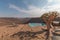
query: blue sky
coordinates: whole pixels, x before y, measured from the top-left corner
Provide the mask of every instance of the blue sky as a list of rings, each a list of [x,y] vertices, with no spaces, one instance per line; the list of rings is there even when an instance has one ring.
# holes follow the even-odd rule
[[[0,0],[0,17],[39,17],[44,13],[50,11],[59,11],[60,9],[60,0]]]

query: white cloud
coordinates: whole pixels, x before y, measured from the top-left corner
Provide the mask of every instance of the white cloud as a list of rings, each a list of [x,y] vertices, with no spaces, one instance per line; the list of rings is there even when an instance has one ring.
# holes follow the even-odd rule
[[[26,10],[22,9],[21,8],[16,6],[16,5],[11,4],[10,3],[9,8],[12,8],[22,13],[26,13],[27,15],[27,13],[31,15],[30,17],[38,17],[42,15],[45,11],[45,9],[41,9],[32,5],[28,5],[28,9],[30,10]],[[18,15],[19,15],[19,14],[18,13]]]
[[[48,2],[60,2],[60,0],[48,0]]]
[[[15,5],[11,4],[10,3],[9,8],[12,8],[20,12],[18,15],[19,17],[20,13],[30,14],[27,16],[30,17],[39,17],[46,12],[51,11],[58,11],[59,13],[60,9],[60,4],[47,5],[43,6],[45,7],[39,8],[37,7],[32,5],[28,5],[28,10],[22,9],[19,7]],[[16,16],[17,16],[17,15],[16,14]],[[24,16],[25,16],[25,15],[24,14]],[[23,17],[23,16],[22,15],[22,17]]]
[[[47,5],[46,10],[51,11],[60,11],[60,4],[55,4],[53,5],[48,6]]]
[[[60,0],[53,0],[56,2],[60,2]]]
[[[54,0],[48,0],[48,2],[52,2]]]
[[[9,8],[12,8],[20,12],[20,11],[22,12],[26,11],[18,7],[13,4],[9,4]]]
[[[48,0],[48,2],[46,6],[44,6],[44,9],[47,11],[60,11],[60,0]]]
[[[59,4],[55,4],[55,5],[48,6],[48,8],[51,8],[56,9],[60,8],[60,5]]]

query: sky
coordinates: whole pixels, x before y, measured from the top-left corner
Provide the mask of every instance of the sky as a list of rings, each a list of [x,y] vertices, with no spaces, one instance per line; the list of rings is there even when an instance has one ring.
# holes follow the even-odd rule
[[[39,17],[46,12],[53,11],[58,11],[59,13],[60,9],[60,0],[0,0],[0,17],[17,17],[21,18],[28,17]]]

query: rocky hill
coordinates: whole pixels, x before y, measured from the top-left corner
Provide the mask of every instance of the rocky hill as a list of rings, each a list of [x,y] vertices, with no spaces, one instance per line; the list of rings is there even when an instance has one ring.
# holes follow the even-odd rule
[[[26,19],[28,20],[24,19],[21,19],[21,20],[18,18],[0,18],[0,40],[45,40],[46,36],[45,36],[47,29],[46,31],[46,27],[39,26],[37,27],[31,27],[26,23],[27,24],[24,23],[20,23],[23,21],[24,22],[23,20],[25,20],[25,23],[27,21],[31,19]]]

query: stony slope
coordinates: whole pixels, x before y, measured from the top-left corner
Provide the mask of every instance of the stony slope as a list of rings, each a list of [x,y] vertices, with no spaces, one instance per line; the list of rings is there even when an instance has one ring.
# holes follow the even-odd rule
[[[46,32],[45,32],[46,30],[45,31],[43,29],[46,29],[46,27],[42,27],[40,26],[40,27],[29,27],[29,25],[28,24],[21,24],[21,23],[19,19],[13,19],[13,18],[12,19],[9,19],[7,18],[6,20],[5,18],[0,18],[0,40],[45,40],[45,34]],[[42,28],[44,28],[42,29]],[[15,24],[14,24],[15,23]]]
[[[8,27],[8,26],[2,26],[0,27],[0,40],[18,40],[18,39],[21,40],[21,36],[23,39],[22,40],[28,40],[29,39],[29,40],[35,40],[35,39],[37,40],[37,39],[44,39],[44,32],[42,32],[42,29],[40,27],[34,27],[34,28],[29,27],[27,24],[20,24],[20,25],[18,25],[17,27]],[[25,37],[27,37],[25,38]],[[29,38],[30,38],[30,39]]]

